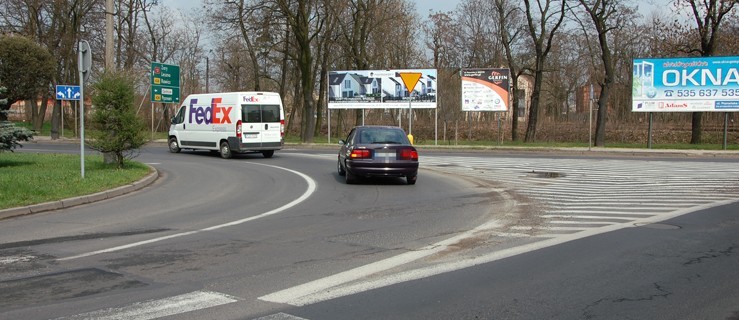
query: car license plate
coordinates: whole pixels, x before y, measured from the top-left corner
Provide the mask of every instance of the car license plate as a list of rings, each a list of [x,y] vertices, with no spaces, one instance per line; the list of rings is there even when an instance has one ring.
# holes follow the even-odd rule
[[[375,158],[395,158],[396,154],[394,153],[382,152],[378,152],[376,153],[375,154]]]

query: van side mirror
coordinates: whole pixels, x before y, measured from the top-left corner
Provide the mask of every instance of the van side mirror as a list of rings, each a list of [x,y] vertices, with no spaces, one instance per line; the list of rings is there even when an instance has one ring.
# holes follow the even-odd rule
[[[171,120],[171,124],[176,124],[176,116],[172,116],[174,117],[171,117],[170,122]]]

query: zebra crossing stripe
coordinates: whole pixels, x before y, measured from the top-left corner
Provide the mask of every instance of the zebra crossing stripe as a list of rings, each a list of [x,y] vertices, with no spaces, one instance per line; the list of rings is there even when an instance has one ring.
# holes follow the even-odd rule
[[[239,301],[236,297],[217,292],[205,291],[196,291],[180,295],[157,300],[152,300],[143,302],[139,302],[123,307],[104,309],[80,314],[69,317],[58,318],[54,320],[94,319],[99,320],[129,319],[146,320],[153,319],[180,314],[193,311],[231,303]]]

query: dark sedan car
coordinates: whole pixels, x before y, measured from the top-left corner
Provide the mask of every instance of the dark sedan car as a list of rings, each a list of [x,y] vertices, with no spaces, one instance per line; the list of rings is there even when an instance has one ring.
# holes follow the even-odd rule
[[[345,176],[347,184],[355,183],[359,177],[405,177],[408,184],[412,185],[416,183],[419,163],[417,150],[411,144],[405,132],[400,127],[384,126],[359,126],[352,129],[346,139],[338,141],[341,147],[338,156],[337,168],[340,176]]]

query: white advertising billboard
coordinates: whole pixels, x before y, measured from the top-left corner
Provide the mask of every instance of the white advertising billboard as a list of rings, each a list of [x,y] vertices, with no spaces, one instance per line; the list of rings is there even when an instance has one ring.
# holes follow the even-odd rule
[[[409,108],[409,95],[411,99],[410,104],[412,109],[434,109],[437,105],[437,69],[409,69],[405,70],[368,70],[334,71],[329,72],[328,109],[378,109]],[[421,73],[421,77],[412,90],[407,90],[400,75],[403,73]]]
[[[462,87],[462,111],[507,111],[509,101],[510,69],[492,68],[485,69],[477,68],[475,69],[464,69],[461,71]]]
[[[632,112],[732,112],[739,111],[739,57],[702,57],[698,58],[633,59],[632,104]]]

